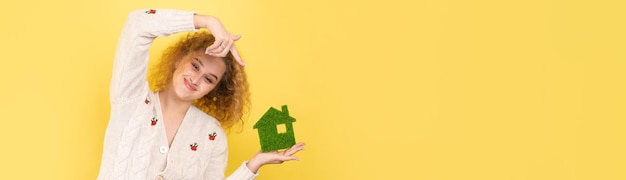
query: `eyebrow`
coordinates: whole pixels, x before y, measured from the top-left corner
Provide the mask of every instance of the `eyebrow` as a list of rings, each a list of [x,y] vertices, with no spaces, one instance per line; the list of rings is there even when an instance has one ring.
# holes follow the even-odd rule
[[[219,80],[219,78],[214,74],[210,73],[208,74],[212,76],[216,79],[214,80]]]
[[[211,73],[208,74],[211,76],[213,76],[217,81],[219,79],[215,74]],[[199,62],[202,66],[204,66],[202,62],[197,58],[194,58],[195,60]]]
[[[198,58],[194,58],[195,60],[199,62],[203,67],[204,65]]]

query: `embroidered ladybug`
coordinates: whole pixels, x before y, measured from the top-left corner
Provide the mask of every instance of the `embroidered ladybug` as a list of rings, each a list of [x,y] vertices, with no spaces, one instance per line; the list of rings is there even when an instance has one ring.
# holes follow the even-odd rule
[[[144,104],[149,104],[150,101],[147,97],[144,102],[146,103]]]
[[[156,12],[156,10],[152,9],[149,10],[144,12],[147,14],[155,14]]]
[[[151,120],[151,126],[155,126],[158,121],[158,118],[157,120],[154,116]]]
[[[214,133],[210,133],[209,136],[209,140],[215,140],[216,134],[217,136],[216,132],[212,132]]]
[[[190,144],[190,147],[192,151],[196,151],[198,146],[197,142],[192,143],[194,144]]]

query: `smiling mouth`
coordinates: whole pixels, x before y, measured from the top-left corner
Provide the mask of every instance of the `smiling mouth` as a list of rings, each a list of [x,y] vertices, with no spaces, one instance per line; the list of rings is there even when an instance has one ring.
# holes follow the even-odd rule
[[[189,89],[191,91],[196,91],[198,90],[194,87],[193,86],[187,78],[184,78],[184,84],[188,90]]]

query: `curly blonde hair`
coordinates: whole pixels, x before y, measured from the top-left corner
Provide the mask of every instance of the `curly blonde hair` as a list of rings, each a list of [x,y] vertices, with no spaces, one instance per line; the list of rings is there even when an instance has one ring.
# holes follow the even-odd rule
[[[245,72],[242,66],[238,65],[233,56],[229,51],[227,56],[222,58],[226,66],[224,74],[216,87],[206,95],[194,101],[194,106],[206,113],[216,118],[224,128],[229,128],[239,122],[243,123],[244,115],[249,109],[250,100],[249,99],[249,88]],[[150,84],[153,91],[161,91],[172,81],[174,72],[176,68],[176,64],[185,56],[195,52],[204,52],[205,48],[214,43],[215,37],[206,30],[201,31],[190,33],[180,39],[173,45],[164,50],[160,61],[156,66],[150,77]]]

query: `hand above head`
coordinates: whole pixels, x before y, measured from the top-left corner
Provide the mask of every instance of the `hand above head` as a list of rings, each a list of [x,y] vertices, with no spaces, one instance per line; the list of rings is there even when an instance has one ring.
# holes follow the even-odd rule
[[[281,164],[286,161],[299,160],[298,157],[292,156],[296,153],[304,149],[304,143],[301,142],[294,145],[290,148],[286,150],[282,151],[276,151],[263,153],[259,152],[247,163],[247,167],[255,174],[261,166],[268,164]]]
[[[227,31],[223,24],[216,18],[212,16],[200,15],[195,14],[194,17],[194,24],[196,28],[207,28],[215,38],[215,42],[211,45],[207,47],[205,52],[209,55],[217,57],[224,57],[230,52],[231,52],[236,61],[242,66],[246,66],[246,65],[241,58],[236,49],[234,42],[240,39],[242,35],[233,35]]]

